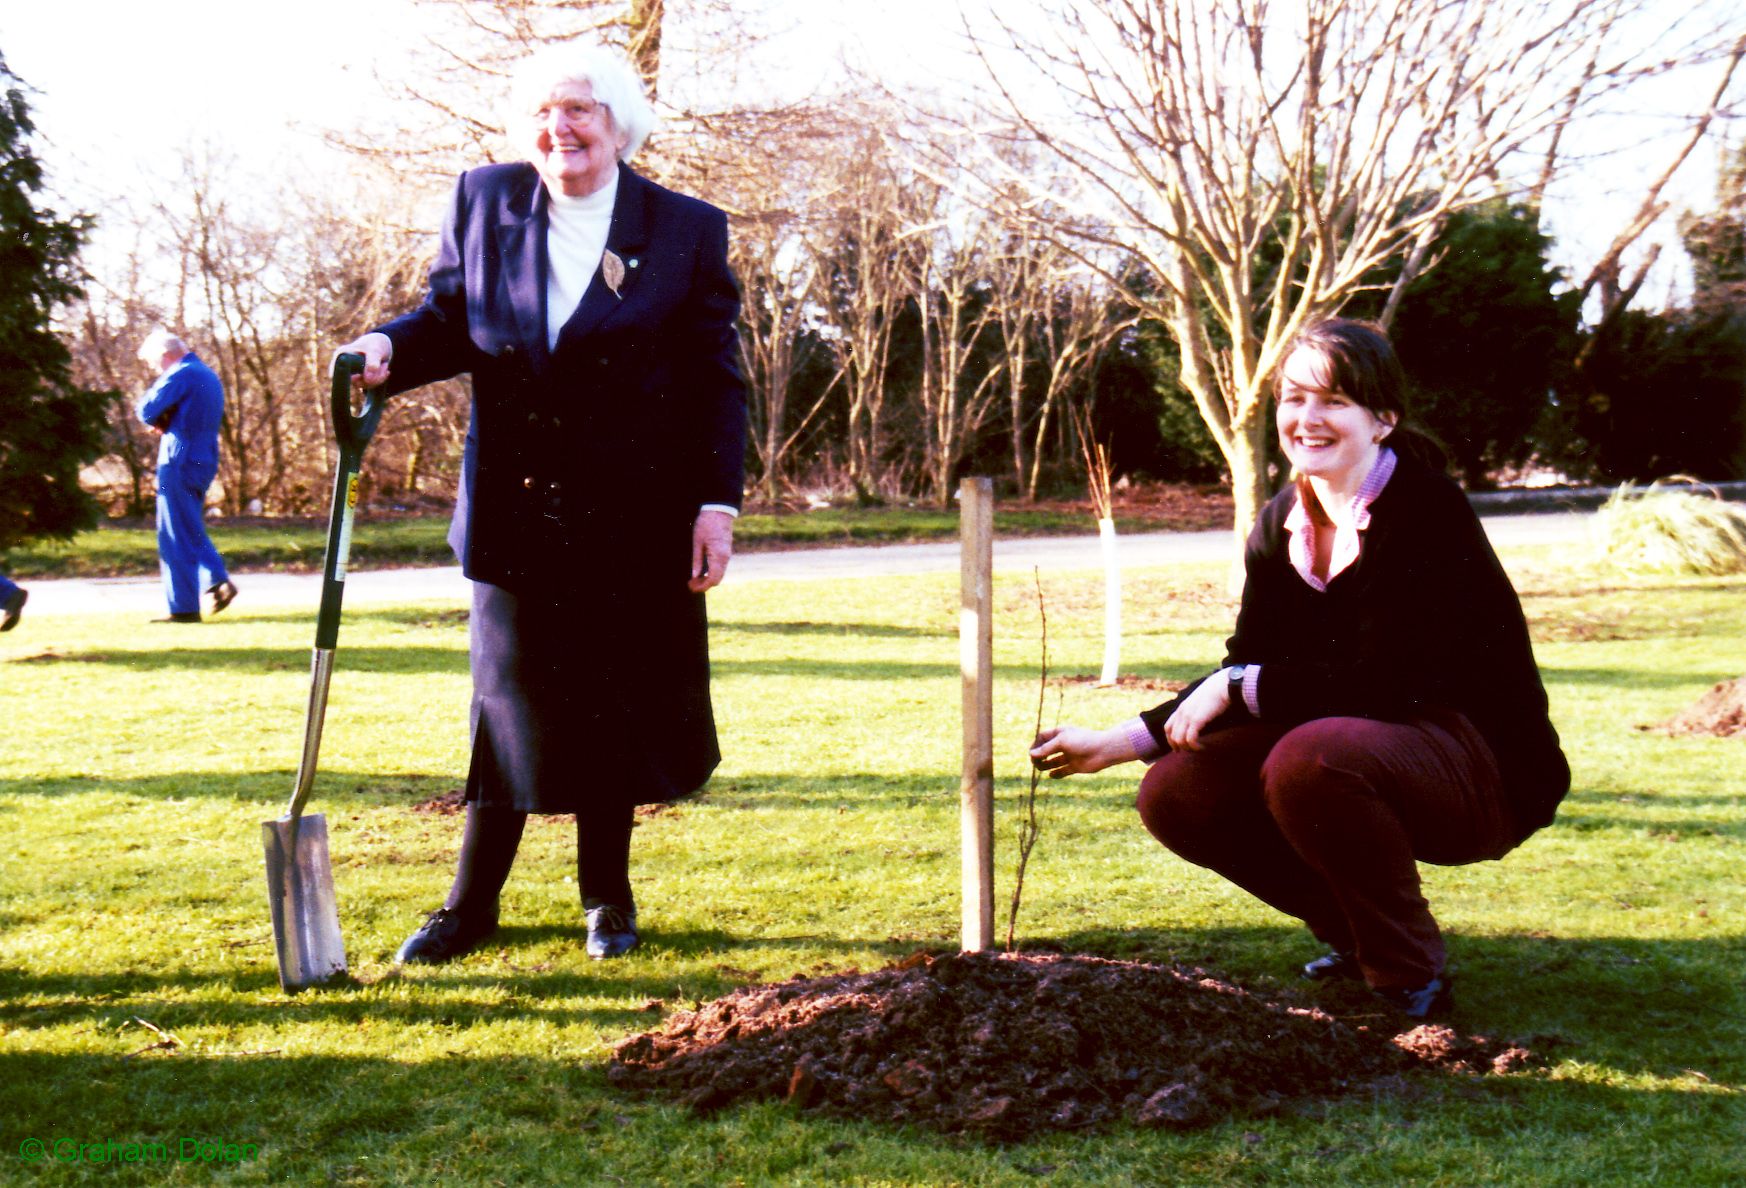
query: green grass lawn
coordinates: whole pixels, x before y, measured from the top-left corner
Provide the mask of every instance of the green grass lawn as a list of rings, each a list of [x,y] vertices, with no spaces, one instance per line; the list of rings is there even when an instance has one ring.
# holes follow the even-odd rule
[[[5,722],[0,771],[0,1183],[921,1184],[1739,1184],[1746,1180],[1746,815],[1740,778],[1746,739],[1672,739],[1639,730],[1746,670],[1746,579],[1615,579],[1587,571],[1572,553],[1507,554],[1523,593],[1576,785],[1556,824],[1501,862],[1427,871],[1427,891],[1448,933],[1464,1030],[1529,1037],[1552,1055],[1550,1068],[1481,1079],[1442,1078],[1409,1092],[1176,1134],[1125,1127],[1004,1147],[815,1117],[773,1103],[704,1118],[613,1092],[603,1070],[613,1043],[746,982],[874,967],[957,942],[959,693],[956,577],[740,585],[712,596],[717,704],[726,761],[703,797],[641,820],[632,859],[647,943],[626,960],[596,964],[583,957],[569,820],[535,819],[505,896],[503,931],[487,950],[451,966],[398,973],[391,953],[448,886],[460,822],[413,806],[459,786],[465,766],[466,627],[453,606],[359,608],[343,629],[313,810],[326,812],[353,983],[287,998],[275,979],[259,829],[290,793],[308,689],[310,615],[238,609],[174,642],[131,617],[31,615],[0,643]],[[1136,822],[1131,767],[1046,787],[1018,930],[1023,943],[1115,957],[1199,963],[1258,989],[1282,983],[1317,949],[1294,923],[1160,849]],[[1128,573],[1125,671],[1160,680],[1190,678],[1216,661],[1231,616],[1220,565]],[[1037,697],[1038,609],[1029,576],[997,581],[997,779],[1001,936]],[[1094,674],[1102,654],[1100,574],[1043,574],[1054,675]],[[25,1141],[178,1145],[182,1139],[255,1146],[253,1159],[229,1164],[27,1163]],[[1159,695],[1063,680],[1046,716],[1100,724],[1127,716]]]

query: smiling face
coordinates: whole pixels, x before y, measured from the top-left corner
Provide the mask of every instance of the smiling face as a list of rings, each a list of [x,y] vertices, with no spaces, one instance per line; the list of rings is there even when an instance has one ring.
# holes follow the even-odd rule
[[[1288,356],[1281,373],[1275,421],[1282,450],[1300,474],[1323,480],[1338,488],[1356,488],[1375,461],[1378,444],[1398,419],[1392,412],[1378,416],[1332,386],[1332,370],[1326,357],[1313,347],[1299,347]]]
[[[595,192],[609,182],[620,154],[629,141],[616,127],[609,109],[594,99],[589,82],[572,80],[558,83],[524,115],[528,122],[526,148],[528,157],[552,192],[577,198]]]

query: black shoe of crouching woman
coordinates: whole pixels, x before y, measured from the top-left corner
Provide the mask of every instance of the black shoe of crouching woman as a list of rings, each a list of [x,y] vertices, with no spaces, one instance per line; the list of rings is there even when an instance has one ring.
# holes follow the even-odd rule
[[[1445,1017],[1453,1011],[1452,989],[1447,974],[1434,978],[1424,986],[1417,988],[1378,989],[1373,992],[1408,1019],[1419,1021]]]
[[[396,956],[396,962],[410,964],[438,964],[458,958],[471,951],[497,930],[497,913],[471,913],[456,909],[440,908],[429,914],[424,924],[403,943]]]
[[[1342,952],[1335,950],[1305,964],[1301,969],[1301,977],[1313,981],[1325,981],[1351,979],[1355,980],[1363,978],[1354,954]]]
[[[589,957],[597,960],[615,957],[634,949],[641,941],[636,928],[636,913],[634,909],[624,909],[609,903],[585,910],[588,930],[585,948]]]

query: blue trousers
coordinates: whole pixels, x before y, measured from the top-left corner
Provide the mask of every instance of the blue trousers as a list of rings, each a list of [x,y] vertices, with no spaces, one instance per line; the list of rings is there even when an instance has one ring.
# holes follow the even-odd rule
[[[20,588],[4,574],[0,574],[0,604],[2,604]]]
[[[214,464],[173,459],[158,468],[157,529],[161,575],[171,614],[199,613],[202,592],[229,579],[223,561],[206,532],[203,511],[205,494],[216,474]]]

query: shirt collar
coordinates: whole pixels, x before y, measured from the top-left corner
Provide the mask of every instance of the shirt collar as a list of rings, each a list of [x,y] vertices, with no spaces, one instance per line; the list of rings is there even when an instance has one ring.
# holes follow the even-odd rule
[[[1356,561],[1359,553],[1359,534],[1370,526],[1370,506],[1383,490],[1395,471],[1397,459],[1393,451],[1385,446],[1378,450],[1377,456],[1350,505],[1348,519],[1337,525],[1334,544],[1328,566],[1329,580]],[[1309,517],[1300,495],[1295,500],[1283,526],[1290,535],[1287,547],[1288,557],[1293,567],[1307,583],[1317,590],[1326,590],[1326,583],[1315,576],[1315,534],[1304,530],[1310,526]]]

